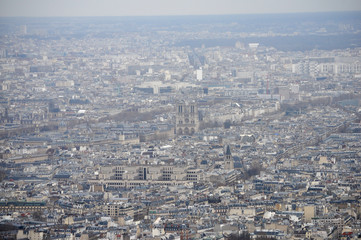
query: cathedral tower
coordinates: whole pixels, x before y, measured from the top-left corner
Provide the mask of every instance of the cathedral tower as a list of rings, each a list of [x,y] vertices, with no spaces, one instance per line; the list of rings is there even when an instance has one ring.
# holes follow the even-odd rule
[[[188,104],[183,101],[180,101],[176,106],[176,134],[179,135],[191,135],[195,133],[198,129],[199,125],[199,116],[198,111],[197,104],[194,102]]]

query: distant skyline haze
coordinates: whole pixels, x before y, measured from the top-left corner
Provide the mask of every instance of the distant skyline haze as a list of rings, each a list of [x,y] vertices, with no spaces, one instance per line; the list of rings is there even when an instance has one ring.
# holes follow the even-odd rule
[[[0,17],[61,17],[84,16],[160,16],[183,15],[217,15],[240,14],[292,13],[311,12],[325,12],[348,11],[361,11],[361,0],[261,0],[221,0],[130,0],[47,0],[0,0]]]

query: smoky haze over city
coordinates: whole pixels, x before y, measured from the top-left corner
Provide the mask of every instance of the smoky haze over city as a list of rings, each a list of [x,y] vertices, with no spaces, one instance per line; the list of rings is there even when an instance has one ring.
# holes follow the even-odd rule
[[[105,239],[113,240],[148,239],[166,240],[171,239],[263,240],[284,239],[300,240],[323,239],[361,239],[361,4],[357,1],[262,0],[248,1],[223,0],[193,1],[135,0],[130,2],[109,0],[50,1],[0,0],[0,239],[55,239],[78,240]]]

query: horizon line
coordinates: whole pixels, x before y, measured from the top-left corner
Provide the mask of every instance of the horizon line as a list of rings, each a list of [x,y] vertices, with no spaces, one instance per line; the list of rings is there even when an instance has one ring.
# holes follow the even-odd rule
[[[312,14],[345,13],[361,13],[361,10],[347,10],[343,11],[321,11],[299,12],[292,12],[258,13],[228,13],[212,14],[214,13],[206,14],[184,14],[162,15],[83,15],[79,15],[65,16],[61,15],[47,16],[0,16],[0,18],[74,18],[88,18],[95,17],[93,18],[102,17],[108,17],[112,18],[119,17],[192,17],[215,16],[225,16],[256,15],[277,15],[308,14]]]

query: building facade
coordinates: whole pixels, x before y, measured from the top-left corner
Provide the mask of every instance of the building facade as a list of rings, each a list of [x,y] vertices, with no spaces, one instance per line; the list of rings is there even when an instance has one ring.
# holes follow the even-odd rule
[[[32,202],[14,201],[10,201],[6,202],[0,202],[0,211],[3,212],[31,212],[42,211],[46,209],[46,207],[47,207],[45,202]]]
[[[197,169],[178,166],[174,166],[170,165],[166,166],[162,165],[136,165],[132,166],[112,166],[102,167],[99,174],[95,180],[90,180],[91,183],[101,184],[106,187],[115,188],[135,188],[140,186],[155,185],[180,185],[190,183],[196,183],[200,182],[204,180],[204,171],[201,169]]]
[[[187,103],[183,101],[180,101],[176,106],[176,134],[179,135],[191,135],[195,133],[198,129],[199,125],[199,117],[197,105],[195,102],[189,103]]]

